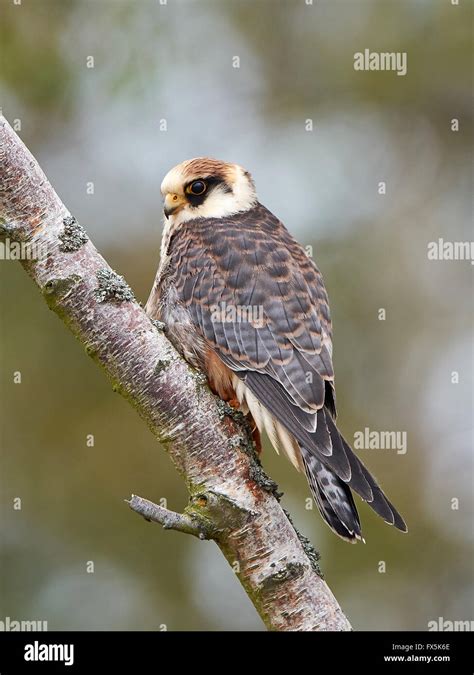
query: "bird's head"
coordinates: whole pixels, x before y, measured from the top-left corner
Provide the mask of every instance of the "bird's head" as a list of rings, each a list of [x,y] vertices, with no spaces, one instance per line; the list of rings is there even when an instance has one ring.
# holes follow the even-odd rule
[[[178,225],[189,220],[202,217],[207,218],[216,218],[223,217],[252,208],[257,200],[254,183],[249,173],[239,165],[209,158],[195,158],[181,163],[167,173],[161,185],[161,190],[164,200],[164,214],[173,226]]]

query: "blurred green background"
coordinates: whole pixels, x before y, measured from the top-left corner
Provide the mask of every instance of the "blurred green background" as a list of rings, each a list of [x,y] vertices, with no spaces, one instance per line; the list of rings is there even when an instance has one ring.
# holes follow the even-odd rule
[[[359,451],[409,523],[408,536],[387,526],[358,501],[367,545],[350,546],[334,537],[316,512],[304,509],[309,493],[304,479],[266,444],[263,465],[285,492],[284,502],[299,527],[321,551],[325,577],[356,629],[427,629],[429,620],[471,620],[473,604],[472,549],[472,265],[467,261],[429,261],[427,242],[471,240],[471,1],[453,7],[449,0],[280,0],[185,1],[133,0],[0,0],[0,102],[4,113],[38,160],[57,191],[113,267],[125,276],[140,300],[146,301],[158,263],[161,222],[159,183],[168,169],[185,158],[207,155],[238,162],[253,172],[260,198],[305,245],[311,245],[330,294],[335,334],[334,350],[340,426],[348,439],[362,429],[407,431],[408,451],[368,450]],[[18,263],[1,260],[1,465],[0,618],[47,620],[49,629],[262,630],[262,623],[215,545],[149,525],[128,510],[123,500],[133,492],[181,510],[188,496],[168,457],[129,405],[118,395],[61,322],[50,311]],[[354,53],[365,50],[408,52],[408,73],[354,71]],[[386,195],[377,194],[379,181],[386,181]],[[451,119],[459,119],[460,131],[451,131]],[[94,434],[95,447],[87,447],[87,434]],[[22,499],[22,510],[12,508],[16,496]],[[386,321],[378,320],[378,309],[386,309]],[[21,384],[14,384],[14,372],[21,371]]]

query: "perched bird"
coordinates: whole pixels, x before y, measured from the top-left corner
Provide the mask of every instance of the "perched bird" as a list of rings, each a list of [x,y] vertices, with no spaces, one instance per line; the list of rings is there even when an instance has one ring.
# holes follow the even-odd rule
[[[305,472],[311,491],[323,518],[336,534],[349,541],[362,539],[360,522],[351,489],[361,496],[386,522],[405,532],[405,522],[336,428],[336,405],[332,356],[332,330],[327,295],[321,274],[315,264],[278,219],[258,201],[251,174],[238,165],[208,158],[196,158],[184,162],[169,171],[162,183],[165,219],[159,269],[145,309],[150,316],[165,323],[169,338],[189,363],[205,372],[211,389],[222,399],[251,415],[259,431],[265,430],[276,450],[285,453],[296,468]]]

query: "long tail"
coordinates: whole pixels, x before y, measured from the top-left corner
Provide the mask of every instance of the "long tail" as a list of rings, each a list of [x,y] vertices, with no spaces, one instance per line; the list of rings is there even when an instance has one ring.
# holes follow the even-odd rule
[[[324,519],[335,533],[352,542],[362,538],[359,518],[351,490],[357,493],[379,515],[388,523],[405,532],[407,528],[403,519],[385,495],[374,478],[358,458],[338,430],[335,423],[335,403],[331,386],[326,388],[326,403],[317,413],[317,418],[289,402],[280,384],[267,375],[246,371],[244,376],[235,373],[234,387],[238,399],[251,413],[259,430],[265,428],[272,443],[277,451],[282,450],[298,470],[304,469],[314,498]]]
[[[300,447],[306,474],[312,493],[323,518],[334,532],[343,538],[354,543],[357,539],[362,540],[359,516],[351,492],[351,488],[361,496],[371,507],[378,514],[387,522],[403,532],[407,532],[407,527],[402,517],[385,495],[374,478],[355,454],[338,430],[330,414],[326,414],[325,418],[333,447],[342,446],[343,450],[349,461],[351,471],[347,480],[341,479],[333,470],[328,468],[314,452],[301,445]]]

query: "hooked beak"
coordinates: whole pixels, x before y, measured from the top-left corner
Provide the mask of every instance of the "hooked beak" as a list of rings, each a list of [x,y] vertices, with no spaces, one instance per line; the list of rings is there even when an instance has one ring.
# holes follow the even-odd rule
[[[185,197],[174,193],[167,193],[164,200],[164,213],[166,218],[168,219],[170,215],[177,213],[186,203]]]

